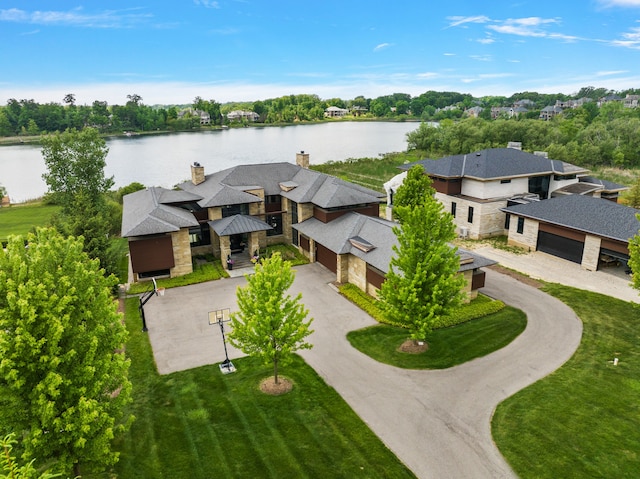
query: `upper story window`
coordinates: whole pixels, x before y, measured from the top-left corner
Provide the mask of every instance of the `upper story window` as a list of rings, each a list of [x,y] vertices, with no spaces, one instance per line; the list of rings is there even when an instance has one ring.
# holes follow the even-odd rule
[[[232,216],[240,214],[245,215],[249,214],[249,204],[238,204],[236,205],[229,205],[222,207],[222,216],[223,218]]]
[[[501,180],[500,181],[501,184],[506,184],[511,183],[511,179],[503,179]]]

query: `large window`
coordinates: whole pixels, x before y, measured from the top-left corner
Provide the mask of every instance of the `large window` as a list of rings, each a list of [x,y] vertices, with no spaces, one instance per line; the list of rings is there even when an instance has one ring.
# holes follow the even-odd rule
[[[524,230],[524,225],[525,219],[522,217],[518,217],[517,229],[517,233],[520,234],[522,234]]]
[[[468,211],[468,215],[467,219],[468,223],[473,223],[474,209],[473,207],[469,206]]]
[[[505,217],[505,221],[504,228],[505,230],[509,230],[510,226],[510,218],[511,216],[508,212]]]
[[[249,204],[237,204],[235,205],[227,205],[222,208],[222,216],[223,218],[232,216],[240,214],[245,215],[249,214]]]

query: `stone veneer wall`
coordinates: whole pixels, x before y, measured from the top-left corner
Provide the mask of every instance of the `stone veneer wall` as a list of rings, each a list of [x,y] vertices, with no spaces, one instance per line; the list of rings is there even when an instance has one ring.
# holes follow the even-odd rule
[[[314,205],[311,203],[304,203],[302,204],[298,204],[298,222],[302,222],[312,217],[313,217],[314,209]]]
[[[283,233],[282,238],[284,239],[284,243],[291,244],[292,242],[291,219],[291,202],[287,198],[281,197],[281,208],[283,212],[282,215],[282,223]]]
[[[585,238],[584,247],[581,265],[584,269],[591,271],[596,271],[598,266],[600,253],[601,243],[601,238],[590,235],[586,235]]]
[[[523,248],[529,251],[536,251],[539,227],[539,222],[531,219],[525,219],[523,233],[517,233],[518,216],[514,215],[511,215],[509,232],[508,235],[508,245]]]
[[[220,257],[220,238],[210,226],[210,232],[211,246],[213,254],[216,258]],[[209,221],[217,220],[222,218],[222,209],[219,207],[215,207],[211,208],[208,208],[208,217]],[[226,266],[225,262],[222,266]],[[223,257],[226,258],[226,256]]]
[[[350,266],[349,255],[344,254],[342,255],[337,255],[337,263],[336,280],[340,283],[345,283],[350,282]]]
[[[347,258],[348,272],[348,282],[349,282],[355,285],[363,291],[367,292],[366,269],[366,262],[363,260],[355,256],[348,254],[350,255],[340,255]]]
[[[175,265],[170,270],[170,276],[173,277],[180,276],[191,273],[193,271],[192,260],[188,229],[184,228],[176,232],[171,233],[173,252]]]
[[[470,239],[479,239],[504,234],[505,213],[501,212],[500,208],[506,207],[507,201],[503,199],[485,202],[478,202],[466,198],[449,196],[442,193],[436,193],[435,198],[442,203],[445,211],[450,213],[452,201],[456,203],[456,216],[453,220],[457,229],[456,233],[459,233],[459,228],[464,227],[468,228]],[[467,222],[469,206],[474,208],[473,223]]]
[[[219,238],[220,248],[219,247],[220,254],[220,258],[222,266],[225,270],[227,269],[226,258],[231,254],[230,241],[230,236],[224,236]]]

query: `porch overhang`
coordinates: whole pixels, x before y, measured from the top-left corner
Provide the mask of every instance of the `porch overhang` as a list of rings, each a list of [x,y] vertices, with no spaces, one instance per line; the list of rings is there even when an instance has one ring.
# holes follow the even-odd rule
[[[234,215],[232,216],[207,222],[217,235],[221,237],[270,230],[274,227],[255,217],[247,215]]]

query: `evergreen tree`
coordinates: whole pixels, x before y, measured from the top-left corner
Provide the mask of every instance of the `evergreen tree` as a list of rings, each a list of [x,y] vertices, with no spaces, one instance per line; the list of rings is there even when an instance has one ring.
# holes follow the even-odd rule
[[[101,470],[117,461],[119,455],[111,450],[111,444],[116,434],[127,427],[131,418],[123,414],[123,408],[131,399],[131,385],[128,379],[129,362],[122,351],[128,335],[110,292],[114,281],[102,274],[97,260],[91,260],[83,250],[82,238],[65,238],[53,229],[39,229],[27,237],[28,248],[22,237],[10,236],[7,248],[0,253],[0,403],[3,413],[0,417],[0,433],[20,431],[21,445],[24,449],[23,459],[37,458],[42,461],[56,461],[59,472],[78,474],[80,463],[84,468]]]
[[[309,349],[313,346],[304,339],[313,332],[310,328],[312,318],[305,322],[308,312],[300,302],[302,297],[299,293],[294,299],[286,293],[296,277],[289,261],[283,261],[279,252],[256,265],[255,274],[247,277],[247,286],[237,290],[239,311],[231,315],[232,332],[228,335],[231,344],[247,354],[261,357],[266,364],[274,364],[274,380],[277,385],[279,365],[286,365],[295,351],[301,349]]]

